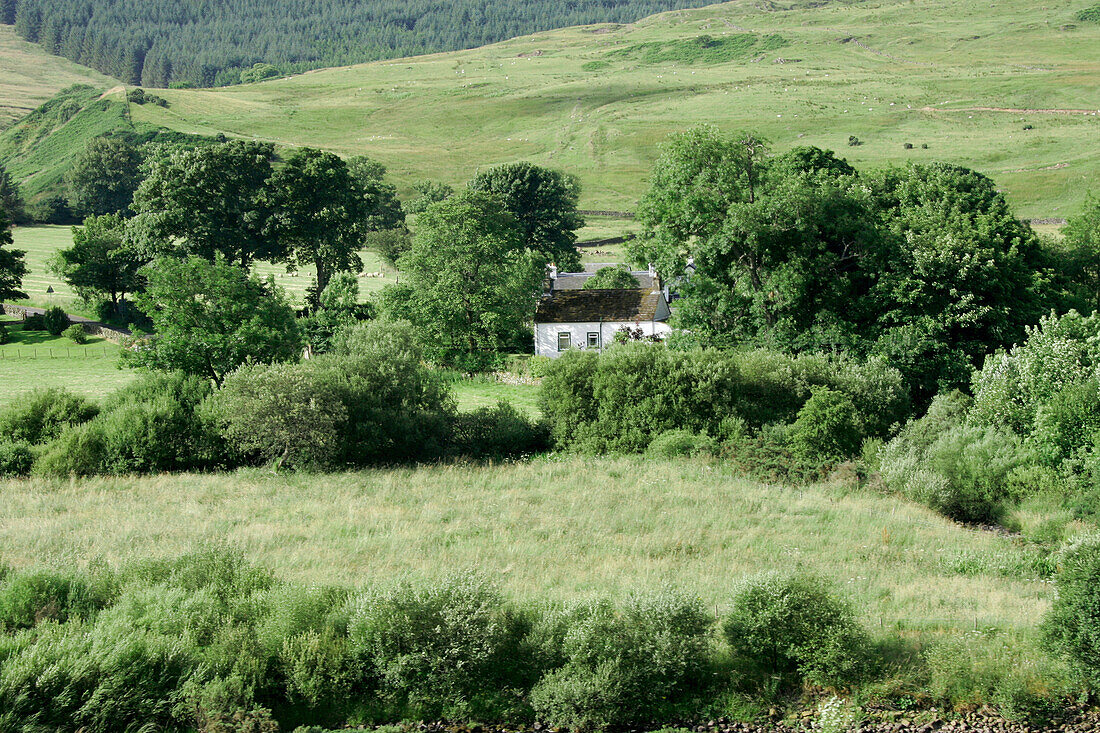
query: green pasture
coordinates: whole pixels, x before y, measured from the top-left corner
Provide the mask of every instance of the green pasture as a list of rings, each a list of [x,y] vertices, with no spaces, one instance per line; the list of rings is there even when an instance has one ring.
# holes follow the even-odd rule
[[[52,561],[79,564],[182,553],[207,542],[228,542],[289,580],[310,583],[338,582],[356,585],[407,574],[436,577],[461,569],[476,569],[500,581],[511,596],[540,602],[595,596],[623,599],[632,592],[672,584],[696,595],[720,612],[725,610],[732,584],[745,573],[779,567],[819,573],[836,583],[851,598],[868,624],[921,630],[1028,629],[1048,608],[1054,589],[1030,570],[1035,552],[1002,535],[965,529],[919,506],[869,491],[843,491],[835,487],[788,488],[746,481],[721,464],[618,458],[553,456],[528,463],[478,466],[452,465],[320,475],[248,470],[230,474],[100,478],[75,481],[0,481],[0,541],[6,562],[19,566]]]
[[[1100,178],[1100,53],[1100,24],[1075,21],[1083,0],[981,2],[948,0],[763,4],[740,1],[655,16],[626,26],[577,27],[541,33],[473,50],[317,71],[253,85],[207,90],[165,90],[170,107],[131,107],[132,119],[188,132],[269,140],[287,147],[314,145],[346,155],[367,154],[385,163],[403,191],[421,177],[460,183],[486,165],[525,159],[577,173],[583,185],[583,208],[633,210],[666,134],[702,121],[730,130],[749,128],[764,134],[778,151],[805,143],[835,149],[857,166],[900,164],[907,161],[948,160],[991,174],[1024,217],[1070,216]],[[760,42],[753,53],[710,54],[709,47],[774,37],[784,43]],[[849,135],[863,143],[849,148]]]
[[[459,410],[464,413],[485,407],[492,407],[502,401],[509,403],[515,408],[533,418],[542,417],[537,403],[538,393],[538,385],[509,384],[492,380],[486,377],[476,377],[453,383],[450,386]]]

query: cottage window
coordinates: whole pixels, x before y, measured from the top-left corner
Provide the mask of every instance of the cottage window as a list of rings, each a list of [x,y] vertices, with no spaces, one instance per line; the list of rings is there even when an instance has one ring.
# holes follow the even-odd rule
[[[587,337],[587,345],[589,349],[600,349],[600,340],[598,332],[588,332]]]
[[[570,332],[564,331],[558,333],[557,337],[558,339],[557,350],[560,352],[568,350],[571,345]]]

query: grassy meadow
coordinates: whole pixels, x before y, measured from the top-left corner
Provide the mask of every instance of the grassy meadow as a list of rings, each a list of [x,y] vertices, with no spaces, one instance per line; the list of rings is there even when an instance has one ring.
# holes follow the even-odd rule
[[[863,491],[848,493],[833,487],[788,488],[758,484],[733,475],[723,465],[630,458],[553,457],[525,463],[481,467],[454,465],[320,475],[248,470],[232,474],[102,478],[68,481],[29,480],[0,482],[5,502],[0,517],[1,560],[16,566],[48,562],[75,564],[177,554],[210,542],[229,542],[285,578],[306,583],[336,582],[353,585],[408,574],[430,578],[473,567],[497,578],[512,597],[528,600],[563,600],[594,596],[622,599],[632,592],[673,583],[723,611],[731,584],[743,574],[777,567],[820,573],[842,587],[869,624],[930,631],[996,628],[1022,632],[1030,627],[1049,605],[1053,587],[1035,577],[1032,552],[1001,535],[967,530],[917,505]]]
[[[577,173],[583,185],[583,208],[633,209],[666,134],[705,120],[726,129],[752,128],[766,136],[779,151],[805,143],[837,150],[858,167],[941,159],[976,168],[996,179],[1023,217],[1071,216],[1100,174],[1100,151],[1094,143],[1100,127],[1100,24],[1074,20],[1086,0],[1058,0],[1040,5],[1022,0],[1000,0],[992,4],[943,0],[763,4],[738,1],[655,16],[630,25],[569,28],[532,35],[473,50],[317,71],[257,84],[217,89],[163,91],[171,107],[132,106],[132,120],[188,132],[270,140],[282,146],[316,145],[345,155],[368,154],[384,162],[403,191],[415,180],[428,177],[458,184],[483,166],[522,158]],[[849,148],[849,135],[863,143]]]

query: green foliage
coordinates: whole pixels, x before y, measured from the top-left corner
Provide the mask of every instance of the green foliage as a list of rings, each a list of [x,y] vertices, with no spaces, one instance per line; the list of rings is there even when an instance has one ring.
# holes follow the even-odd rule
[[[1098,4],[1078,11],[1075,15],[1076,19],[1083,22],[1095,22],[1100,23],[1100,4]]]
[[[195,255],[212,261],[220,253],[229,262],[247,266],[255,260],[276,261],[285,256],[285,250],[274,235],[271,225],[271,189],[273,146],[267,143],[230,141],[194,148],[181,148],[153,160],[144,179],[134,193],[132,207],[135,217],[128,226],[128,239],[136,253],[148,259],[167,254]]]
[[[640,283],[627,266],[622,265],[599,269],[596,274],[586,279],[582,289],[628,289],[640,287]]]
[[[834,685],[854,681],[863,668],[868,638],[857,622],[853,611],[822,579],[796,575],[769,572],[743,580],[732,593],[733,611],[724,619],[723,632],[733,652],[755,669],[757,682],[763,684],[769,675],[779,675],[791,682],[806,679],[817,684]]]
[[[494,196],[515,219],[523,245],[538,258],[540,265],[555,263],[562,271],[579,271],[581,263],[575,247],[577,231],[584,223],[577,209],[580,193],[579,180],[574,176],[526,162],[506,164],[480,172],[469,182],[469,190]]]
[[[285,165],[273,174],[270,183],[272,211],[271,226],[291,266],[314,265],[316,273],[316,295],[324,291],[333,275],[338,272],[360,272],[363,263],[358,255],[367,227],[368,210],[362,190],[345,161],[335,154],[309,148],[302,148],[289,155]]]
[[[390,267],[397,268],[399,260],[411,248],[411,236],[407,231],[400,229],[389,229],[384,231],[371,232],[366,236],[367,247],[378,253],[383,262]]]
[[[327,374],[311,367],[310,361],[299,364],[281,364],[244,367],[230,374],[209,405],[211,418],[221,427],[221,433],[237,453],[243,456],[255,456],[264,461],[276,461],[280,467],[329,467],[337,455],[349,416],[335,385],[325,378]]]
[[[24,398],[9,405],[0,414],[0,438],[36,445],[45,443],[55,438],[70,426],[84,423],[98,415],[98,408],[86,399],[58,387],[34,390]]]
[[[354,323],[363,315],[364,307],[359,304],[359,290],[358,281],[352,273],[344,272],[335,275],[318,297],[318,309],[301,324],[304,335],[315,353],[325,353],[332,350],[334,338],[338,332]]]
[[[252,83],[280,76],[281,72],[278,67],[268,63],[258,62],[240,72],[240,83]]]
[[[423,212],[431,205],[442,201],[455,194],[454,187],[441,182],[429,180],[421,180],[414,183],[412,187],[417,196],[403,203],[402,208],[406,214],[417,214]]]
[[[781,48],[789,44],[788,40],[777,34],[760,35],[753,33],[737,33],[716,37],[705,35],[668,41],[658,41],[632,44],[606,53],[605,58],[623,58],[637,61],[644,64],[661,64],[675,62],[690,64],[717,64],[746,59]]]
[[[11,633],[16,630],[30,628],[45,622],[65,623],[71,619],[89,620],[110,601],[111,588],[106,584],[92,584],[81,573],[39,569],[17,572],[0,581],[0,631]]]
[[[21,250],[10,249],[3,249],[6,245],[10,246],[13,242],[10,215],[0,208],[0,301],[14,299],[26,299],[27,295],[19,289],[23,278],[28,270],[24,260],[25,252]]]
[[[484,368],[495,360],[495,352],[504,348],[517,332],[529,332],[528,323],[543,274],[538,256],[526,251],[524,236],[512,215],[502,209],[500,200],[478,191],[467,191],[435,204],[418,216],[412,249],[400,259],[405,282],[388,288],[382,307],[390,316],[410,320],[418,330],[431,358],[442,363]]]
[[[937,397],[924,417],[911,423],[883,449],[880,460],[882,478],[887,486],[953,519],[965,522],[991,523],[999,521],[1008,504],[1019,498],[1013,479],[1015,472],[1027,466],[1035,460],[1017,437],[999,428],[970,425],[965,422],[969,401],[956,393]]]
[[[535,423],[508,402],[500,401],[493,407],[486,407],[456,415],[452,427],[451,450],[464,457],[498,459],[513,456],[530,455],[546,451],[549,446],[549,430],[545,424]]]
[[[502,2],[492,14],[473,4],[400,6],[389,0],[358,0],[335,9],[321,0],[300,4],[266,3],[239,15],[221,3],[203,9],[157,1],[138,13],[114,1],[88,9],[67,0],[21,0],[3,15],[21,38],[127,83],[157,88],[207,87],[253,82],[287,73],[482,46],[542,30],[593,23],[630,23],[652,14],[699,4],[682,0],[582,1],[568,7],[545,3]]]
[[[863,436],[883,436],[908,414],[909,403],[899,374],[879,361],[859,362],[813,355],[792,356],[761,350],[746,352],[707,350],[678,351],[659,344],[630,343],[597,354],[583,351],[567,352],[550,364],[541,386],[540,405],[551,422],[553,439],[558,447],[597,452],[641,452],[660,434],[674,429],[707,434],[721,440],[770,424],[793,422],[815,388],[825,386],[846,396],[857,412],[847,408],[845,420]]]
[[[89,141],[81,154],[77,157],[65,179],[69,207],[76,214],[83,217],[127,212],[141,178],[142,152],[133,142],[119,137],[96,137]]]
[[[214,467],[221,458],[223,452],[207,424],[195,413],[195,407],[212,391],[208,382],[199,377],[175,373],[148,375],[113,394],[104,403],[102,411],[90,422],[68,429],[45,447],[34,468],[36,474],[61,476],[72,475],[147,473]]]
[[[147,261],[126,245],[126,220],[117,214],[106,214],[101,216],[91,216],[85,219],[82,227],[73,227],[72,247],[58,250],[47,263],[50,271],[62,278],[86,301],[90,302],[98,298],[109,298],[113,304],[140,287],[139,269]]]
[[[1048,645],[1066,658],[1077,668],[1094,680],[1100,675],[1100,536],[1089,534],[1078,539],[1063,549],[1059,558],[1059,569],[1056,579],[1058,593],[1049,612],[1043,621],[1043,632]]]
[[[30,471],[35,458],[34,453],[30,445],[24,442],[0,439],[0,477],[18,477],[27,475]]]
[[[20,188],[6,169],[0,167],[0,210],[5,216],[4,220],[16,224],[26,223],[27,219],[25,208],[25,202]]]
[[[6,344],[9,339],[6,323],[0,322],[0,345]]]
[[[807,462],[833,463],[854,457],[859,452],[864,436],[861,430],[861,417],[853,401],[846,395],[824,386],[814,390],[812,395],[801,408],[788,436],[796,455]]]
[[[651,597],[635,597],[620,611],[603,602],[579,606],[544,624],[554,627],[562,665],[541,679],[531,692],[531,703],[539,720],[576,730],[604,729],[646,724],[690,714],[699,701],[711,692],[713,655],[712,620],[698,601],[667,592]]]
[[[163,258],[154,262],[143,271],[148,282],[147,289],[134,297],[138,307],[150,315],[157,333],[147,340],[139,336],[129,342],[122,352],[123,361],[130,365],[165,371],[180,371],[209,378],[219,385],[228,372],[244,364],[289,361],[297,359],[302,339],[293,312],[281,291],[260,281],[242,269],[222,261],[211,263],[193,256],[185,259]]]
[[[60,336],[65,329],[69,326],[70,321],[64,309],[58,306],[48,307],[43,315],[43,322],[44,330],[54,336]]]
[[[508,607],[497,588],[475,575],[459,575],[432,585],[403,585],[366,594],[355,599],[348,632],[353,650],[367,662],[377,680],[379,695],[394,717],[439,717],[477,719],[509,706],[516,687],[525,687],[523,676],[531,662],[522,645],[526,622]]]
[[[647,455],[666,458],[697,456],[710,456],[718,454],[718,442],[705,433],[697,434],[687,430],[679,429],[664,432],[659,435],[651,442],[646,450]]]
[[[64,330],[61,335],[65,336],[78,345],[82,345],[88,342],[88,335],[83,326],[79,324],[73,324]]]

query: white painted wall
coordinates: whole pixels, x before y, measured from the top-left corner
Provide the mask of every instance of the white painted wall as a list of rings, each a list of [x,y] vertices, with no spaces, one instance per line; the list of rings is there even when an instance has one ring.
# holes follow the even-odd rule
[[[580,349],[587,348],[589,333],[599,333],[601,347],[613,343],[614,334],[624,326],[632,329],[641,328],[645,335],[665,335],[672,331],[666,322],[649,321],[635,322],[624,322],[552,323],[535,323],[535,354],[556,359],[560,354],[558,350],[558,333],[569,332],[571,348]]]

